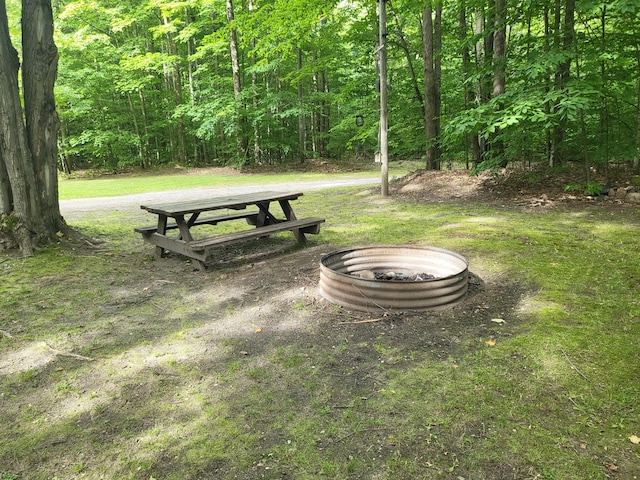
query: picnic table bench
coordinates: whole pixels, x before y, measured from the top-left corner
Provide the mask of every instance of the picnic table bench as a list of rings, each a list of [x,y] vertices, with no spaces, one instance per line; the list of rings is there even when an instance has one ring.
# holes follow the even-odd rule
[[[283,231],[292,231],[297,241],[301,243],[306,242],[305,234],[317,234],[320,230],[320,225],[326,219],[317,217],[297,219],[290,202],[296,200],[304,194],[300,192],[290,193],[268,191],[168,203],[142,205],[141,208],[158,216],[156,225],[136,227],[135,231],[141,234],[144,240],[156,247],[156,257],[162,257],[168,250],[194,259],[201,270],[205,270],[205,263],[211,256],[216,247],[248,239],[264,237]],[[193,235],[192,228],[203,225],[217,225],[223,222],[243,219],[256,228],[228,233],[222,233],[198,239]],[[278,217],[270,208],[274,202],[278,203],[285,218]],[[230,210],[233,212],[213,216],[200,214],[219,210]]]

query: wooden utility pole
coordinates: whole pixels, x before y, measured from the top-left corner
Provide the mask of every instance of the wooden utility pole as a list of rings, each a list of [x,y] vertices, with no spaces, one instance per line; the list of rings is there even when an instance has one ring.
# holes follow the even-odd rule
[[[379,56],[379,73],[380,77],[379,81],[380,97],[380,123],[379,127],[380,131],[379,139],[380,145],[381,179],[381,193],[383,197],[389,196],[388,185],[388,141],[387,137],[388,127],[387,96],[387,63],[386,40],[387,35],[386,24],[386,0],[378,0],[379,8],[379,44],[377,52]]]

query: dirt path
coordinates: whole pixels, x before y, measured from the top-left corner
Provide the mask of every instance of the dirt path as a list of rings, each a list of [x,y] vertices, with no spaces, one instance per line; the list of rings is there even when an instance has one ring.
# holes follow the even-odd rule
[[[113,197],[103,197],[67,200],[60,200],[60,211],[67,221],[75,219],[85,213],[104,211],[127,211],[138,212],[140,205],[147,203],[161,202],[184,201],[210,196],[218,196],[247,193],[259,190],[267,190],[290,191],[295,190],[306,191],[340,187],[377,184],[380,180],[379,176],[363,178],[353,178],[331,179],[312,181],[303,181],[292,183],[280,183],[253,185],[243,185],[228,187],[203,187],[137,194]]]

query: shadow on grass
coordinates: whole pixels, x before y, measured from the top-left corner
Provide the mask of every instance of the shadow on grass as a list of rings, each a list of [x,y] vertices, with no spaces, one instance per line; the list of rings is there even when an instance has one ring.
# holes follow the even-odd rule
[[[4,468],[30,478],[86,476],[90,478],[316,478],[323,475],[335,478],[405,478],[451,471],[464,475],[472,467],[494,472],[485,478],[512,478],[513,472],[526,472],[530,467],[514,458],[499,476],[500,455],[473,463],[465,459],[466,435],[477,443],[490,443],[491,419],[480,418],[454,402],[459,367],[488,349],[492,340],[507,339],[523,326],[514,312],[527,289],[518,283],[484,283],[475,275],[467,301],[449,312],[408,312],[374,317],[346,312],[320,299],[316,290],[319,258],[329,247],[291,248],[274,238],[265,255],[235,257],[231,250],[224,269],[193,273],[182,259],[171,258],[153,262],[150,269],[135,265],[126,279],[116,273],[134,259],[119,258],[111,276],[104,279],[104,295],[86,310],[83,326],[74,328],[51,344],[56,353],[45,366],[3,378],[4,429],[0,459]],[[79,351],[93,362],[65,354]],[[508,326],[491,321],[508,316]]]

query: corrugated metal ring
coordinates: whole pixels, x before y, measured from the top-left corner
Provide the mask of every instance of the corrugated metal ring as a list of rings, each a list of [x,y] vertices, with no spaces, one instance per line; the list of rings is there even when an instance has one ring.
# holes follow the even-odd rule
[[[468,284],[468,262],[464,257],[454,252],[439,248],[407,245],[389,245],[385,246],[368,246],[347,248],[324,255],[321,260],[320,271],[320,291],[323,297],[329,301],[353,310],[363,311],[386,310],[440,310],[450,308],[462,302],[466,296]],[[369,279],[360,277],[363,271],[378,272],[392,272],[411,276],[424,273],[432,275],[437,278],[424,280],[404,281]]]

